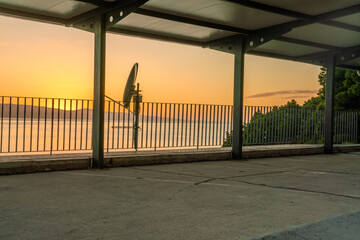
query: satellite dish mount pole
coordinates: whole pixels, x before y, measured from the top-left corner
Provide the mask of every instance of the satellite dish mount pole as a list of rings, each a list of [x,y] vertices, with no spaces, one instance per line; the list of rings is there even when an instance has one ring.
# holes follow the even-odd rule
[[[136,93],[133,98],[134,102],[134,113],[135,117],[133,127],[133,139],[134,145],[136,152],[138,149],[138,138],[139,122],[140,104],[141,101],[142,103],[142,96],[140,93],[139,83],[137,83],[137,86]]]

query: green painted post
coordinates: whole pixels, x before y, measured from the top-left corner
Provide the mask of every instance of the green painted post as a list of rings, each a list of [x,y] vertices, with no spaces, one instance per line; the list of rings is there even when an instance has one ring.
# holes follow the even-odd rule
[[[92,131],[92,168],[104,168],[104,116],[105,94],[105,62],[106,40],[106,22],[104,14],[98,14],[95,18],[94,31],[95,35],[94,50],[94,87],[93,108]]]
[[[245,53],[242,39],[235,42],[235,50],[234,48],[235,53],[234,70],[234,96],[233,103],[234,107],[233,124],[233,136],[232,159],[242,159],[242,141],[243,143],[242,134],[242,129],[243,107],[243,103],[244,81],[244,53]]]
[[[325,135],[324,148],[324,152],[329,154],[333,153],[333,149],[334,117],[334,113],[333,109],[334,103],[334,84],[335,62],[335,57],[333,56],[328,56],[327,59],[327,69],[326,76],[325,97]]]

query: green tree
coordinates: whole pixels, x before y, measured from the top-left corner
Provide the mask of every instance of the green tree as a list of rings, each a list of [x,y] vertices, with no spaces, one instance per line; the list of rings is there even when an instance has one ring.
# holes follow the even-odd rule
[[[340,68],[336,68],[334,79],[335,83],[334,98],[334,110],[343,110],[360,111],[360,78],[357,74],[355,70],[351,70]],[[325,97],[326,75],[326,68],[321,68],[321,72],[318,76],[318,81],[320,85],[320,89],[318,90],[317,97],[314,97],[304,102],[303,107],[306,108],[322,110],[325,108]]]

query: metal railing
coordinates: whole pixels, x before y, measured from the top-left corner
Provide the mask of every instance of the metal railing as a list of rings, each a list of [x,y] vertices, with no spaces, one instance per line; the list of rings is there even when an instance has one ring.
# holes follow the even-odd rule
[[[77,99],[11,97],[2,96],[0,100],[0,153],[35,152],[54,152],[91,150],[92,114],[93,100]],[[141,102],[140,109],[138,135],[138,149],[183,148],[193,148],[231,146],[233,123],[233,106],[228,105],[157,103]],[[243,145],[250,145],[296,143],[323,143],[324,129],[324,112],[301,108],[266,107],[256,106],[245,106],[243,110]],[[104,140],[105,152],[134,149],[134,116],[132,112],[134,103],[127,109],[113,101],[105,101],[105,130]],[[335,112],[334,143],[358,142],[358,112]]]
[[[285,107],[273,107],[245,106],[244,111],[243,145],[285,144],[320,144],[324,143],[324,110],[315,110],[298,107],[291,108]],[[334,143],[358,142],[358,113],[355,112],[335,111],[334,118]]]

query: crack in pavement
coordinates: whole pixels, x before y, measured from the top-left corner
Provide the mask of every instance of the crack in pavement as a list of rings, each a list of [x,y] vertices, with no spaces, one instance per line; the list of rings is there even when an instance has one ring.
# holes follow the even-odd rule
[[[304,189],[293,187],[287,187],[272,185],[267,184],[263,183],[255,183],[242,180],[230,179],[224,178],[224,180],[233,181],[239,182],[251,185],[266,187],[272,188],[289,190],[305,192],[310,193],[314,193],[328,195],[347,198],[353,199],[360,200],[360,197],[348,195],[332,193],[328,192],[311,190]]]

